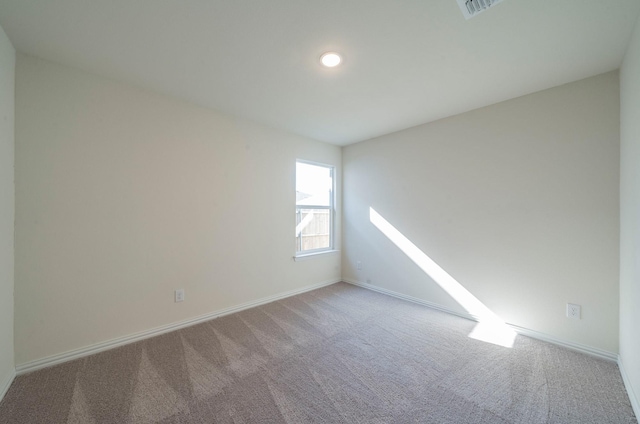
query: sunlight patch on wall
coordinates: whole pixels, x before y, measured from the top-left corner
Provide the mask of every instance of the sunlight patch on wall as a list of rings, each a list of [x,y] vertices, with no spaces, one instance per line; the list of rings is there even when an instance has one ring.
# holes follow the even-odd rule
[[[378,213],[370,206],[370,222],[375,226],[434,281],[471,315],[478,320],[478,324],[470,334],[469,337],[506,347],[512,348],[516,332],[508,326],[496,315],[463,286]]]

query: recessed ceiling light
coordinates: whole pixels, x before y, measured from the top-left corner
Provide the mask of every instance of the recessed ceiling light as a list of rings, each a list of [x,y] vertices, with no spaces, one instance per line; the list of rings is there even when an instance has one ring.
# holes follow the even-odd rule
[[[337,66],[341,63],[341,59],[342,60],[340,55],[334,52],[327,52],[323,54],[320,58],[322,65],[326,67],[333,67]]]

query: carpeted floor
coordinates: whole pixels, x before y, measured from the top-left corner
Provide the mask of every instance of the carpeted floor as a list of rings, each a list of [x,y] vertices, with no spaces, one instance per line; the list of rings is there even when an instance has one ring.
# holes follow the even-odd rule
[[[0,423],[357,423],[520,423],[525,424],[548,423],[636,423],[616,364],[518,335],[512,350],[467,337],[476,323],[346,284],[340,283],[130,345],[18,377],[0,405]]]

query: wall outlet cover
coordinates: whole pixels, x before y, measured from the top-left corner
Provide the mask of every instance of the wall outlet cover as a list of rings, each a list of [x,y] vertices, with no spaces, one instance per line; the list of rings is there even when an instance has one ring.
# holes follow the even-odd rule
[[[581,306],[576,304],[567,303],[567,307],[566,314],[568,318],[579,319],[581,319]]]
[[[176,289],[175,292],[175,302],[180,302],[184,301],[185,296],[184,291],[184,289]]]

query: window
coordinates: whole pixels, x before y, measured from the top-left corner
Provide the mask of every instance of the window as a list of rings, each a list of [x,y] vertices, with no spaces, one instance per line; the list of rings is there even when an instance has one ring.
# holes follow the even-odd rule
[[[302,161],[296,161],[296,256],[333,250],[334,193],[334,167]]]

